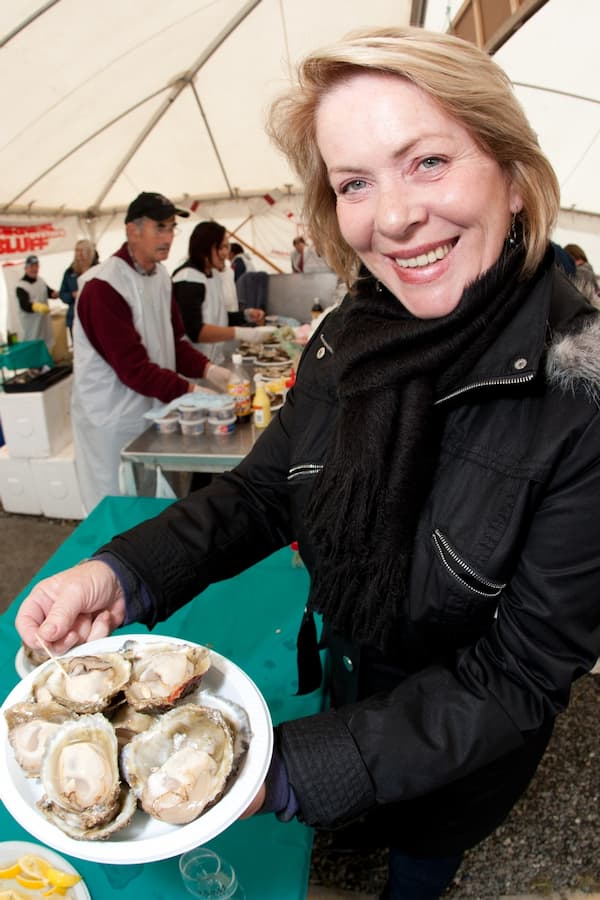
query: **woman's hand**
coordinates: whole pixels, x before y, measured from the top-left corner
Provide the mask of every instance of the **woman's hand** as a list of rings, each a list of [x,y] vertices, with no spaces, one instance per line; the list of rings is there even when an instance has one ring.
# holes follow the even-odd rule
[[[262,325],[265,319],[265,315],[264,310],[257,308],[249,308],[245,310],[245,315],[248,321],[250,321],[257,325]]]
[[[257,813],[262,809],[266,798],[266,787],[264,782],[254,799],[240,817],[240,819],[248,818]]]
[[[43,580],[37,584],[23,602],[16,616],[16,627],[25,645],[38,650],[42,644],[37,635],[58,656],[78,644],[105,637],[122,624],[125,617],[125,598],[118,579],[110,567],[101,561],[91,560]]]

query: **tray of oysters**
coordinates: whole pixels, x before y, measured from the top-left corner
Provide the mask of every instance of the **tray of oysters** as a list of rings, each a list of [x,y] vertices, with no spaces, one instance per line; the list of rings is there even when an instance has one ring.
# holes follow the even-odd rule
[[[173,857],[214,838],[240,817],[257,793],[266,776],[272,752],[272,724],[267,704],[254,682],[233,662],[204,646],[175,638],[141,634],[112,636],[74,648],[68,654],[35,667],[10,693],[0,708],[0,727],[3,731],[4,775],[0,782],[0,798],[21,826],[43,843],[76,858],[114,864],[140,863]]]

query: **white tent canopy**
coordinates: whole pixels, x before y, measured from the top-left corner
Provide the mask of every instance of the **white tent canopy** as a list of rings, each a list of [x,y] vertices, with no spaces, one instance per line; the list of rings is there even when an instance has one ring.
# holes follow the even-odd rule
[[[135,3],[112,0],[13,0],[0,5],[0,83],[2,87],[2,128],[0,132],[0,221],[59,222],[74,214],[81,237],[91,228],[103,258],[114,250],[123,233],[123,210],[140,190],[158,190],[195,210],[173,250],[168,264],[173,267],[184,254],[188,233],[199,218],[215,217],[287,272],[291,239],[300,228],[301,185],[264,134],[264,118],[271,99],[284,88],[297,61],[308,52],[356,28],[406,23],[419,16],[425,26],[444,31],[462,2],[394,0],[178,0]],[[600,184],[596,170],[600,118],[597,39],[600,16],[597,0],[549,0],[497,51],[496,58],[508,72],[562,184],[563,210],[555,238],[560,242],[575,241],[583,245],[596,268],[600,269]],[[65,252],[44,258],[42,274],[55,285],[71,254]]]

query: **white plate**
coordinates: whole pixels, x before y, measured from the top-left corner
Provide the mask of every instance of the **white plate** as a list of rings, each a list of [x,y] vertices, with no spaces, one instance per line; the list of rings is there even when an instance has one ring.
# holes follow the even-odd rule
[[[34,671],[35,667],[25,654],[23,646],[21,646],[15,657],[15,668],[18,674],[21,678],[25,677],[33,671]]]
[[[46,819],[36,806],[36,801],[44,794],[38,779],[27,779],[15,760],[8,739],[7,724],[2,710],[29,697],[33,680],[41,670],[41,665],[15,686],[0,708],[0,763],[5,773],[0,781],[0,798],[18,823],[40,841],[73,857],[98,862],[117,864],[141,863],[173,857],[212,839],[236,821],[256,795],[265,778],[272,754],[273,734],[270,714],[264,698],[252,680],[235,664],[212,650],[212,666],[202,679],[201,686],[242,706],[248,714],[252,733],[249,749],[233,782],[222,799],[193,822],[182,826],[175,826],[159,821],[138,810],[129,826],[105,841],[81,841],[71,838]],[[191,643],[177,638],[142,634],[113,636],[74,648],[70,655],[77,655],[118,650],[125,641]],[[53,666],[54,662],[49,661],[42,666]]]
[[[0,842],[0,868],[6,868],[13,863],[20,857],[26,855],[35,855],[41,857],[54,867],[71,874],[80,874],[67,860],[45,847],[33,843],[17,841]],[[83,880],[81,880],[68,890],[67,897],[71,900],[91,900],[89,892]],[[11,888],[21,891],[25,890],[16,882],[10,879],[5,882],[0,882],[2,890]],[[42,889],[31,893],[27,890],[26,897],[42,897]]]

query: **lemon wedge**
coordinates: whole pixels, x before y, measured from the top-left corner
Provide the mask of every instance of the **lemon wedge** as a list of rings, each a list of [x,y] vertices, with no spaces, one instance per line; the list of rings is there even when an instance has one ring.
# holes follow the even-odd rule
[[[25,895],[18,891],[11,889],[3,891],[0,891],[0,900],[26,900]]]
[[[31,878],[18,873],[15,877],[15,879],[21,886],[26,888],[29,890],[37,890],[46,887],[48,883],[45,879]]]
[[[68,888],[73,886],[81,880],[81,876],[77,874],[65,872],[56,868],[50,866],[46,869],[45,876],[46,880],[52,885],[58,888]]]
[[[27,854],[18,858],[17,864],[20,868],[20,874],[33,880],[37,880],[46,881],[46,872],[50,865],[46,860],[39,856]]]
[[[21,870],[18,862],[5,869],[0,869],[0,879],[10,879],[15,877]]]

